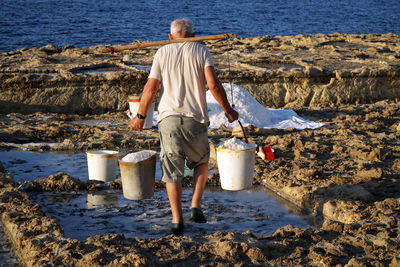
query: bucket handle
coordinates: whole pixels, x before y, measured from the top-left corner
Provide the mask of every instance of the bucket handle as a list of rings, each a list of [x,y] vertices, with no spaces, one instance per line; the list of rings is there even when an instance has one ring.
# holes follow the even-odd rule
[[[245,140],[246,143],[248,143],[248,139],[246,133],[242,124],[240,120],[238,120],[239,123],[243,133]]]

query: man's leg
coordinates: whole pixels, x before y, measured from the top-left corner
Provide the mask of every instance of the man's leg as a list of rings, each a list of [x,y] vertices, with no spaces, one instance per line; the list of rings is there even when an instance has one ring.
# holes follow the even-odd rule
[[[183,223],[182,208],[181,200],[182,196],[182,185],[180,182],[176,183],[171,182],[167,182],[166,184],[166,188],[169,199],[172,215],[172,223]]]
[[[201,201],[202,197],[208,178],[208,162],[206,162],[194,168],[193,186],[194,186],[193,190],[192,203],[191,207],[193,208],[197,208],[201,210]]]

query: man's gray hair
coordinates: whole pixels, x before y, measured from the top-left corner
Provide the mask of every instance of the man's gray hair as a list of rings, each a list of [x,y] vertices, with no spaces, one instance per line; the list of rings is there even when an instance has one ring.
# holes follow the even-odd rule
[[[193,26],[192,22],[188,19],[186,18],[182,18],[184,19],[177,19],[172,22],[170,28],[170,33],[173,34],[180,32],[182,32],[188,34],[192,34],[193,32]]]

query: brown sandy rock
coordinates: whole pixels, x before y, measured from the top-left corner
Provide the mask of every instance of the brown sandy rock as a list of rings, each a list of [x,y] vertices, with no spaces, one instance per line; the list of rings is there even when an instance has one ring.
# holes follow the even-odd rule
[[[400,257],[394,257],[391,262],[389,266],[390,267],[399,267],[400,265]]]
[[[335,200],[336,201],[329,200],[328,202],[324,203],[323,208],[323,212],[322,210],[323,215],[332,220],[336,220],[343,223],[350,224],[359,222],[362,218],[362,215],[358,209],[358,206],[353,204],[352,202]]]
[[[357,181],[363,181],[365,182],[374,179],[378,179],[382,177],[383,172],[381,168],[371,168],[373,169],[364,170],[366,169],[360,170],[356,173],[356,177],[358,177]]]
[[[72,177],[65,173],[61,172],[54,175],[51,175],[44,179],[35,179],[37,180],[27,182],[26,191],[71,191],[82,190],[86,189],[86,184],[80,180]]]
[[[399,89],[399,57],[393,56],[400,41],[399,35],[389,34],[357,35],[341,34],[284,36],[247,38],[240,38],[224,41],[211,41],[205,42],[213,55],[218,75],[223,82],[232,82],[241,86],[252,94],[262,105],[270,107],[299,107],[303,106],[318,107],[336,106],[343,103],[370,103],[385,99],[398,99],[400,95]],[[37,111],[86,114],[91,113],[99,114],[109,111],[122,111],[128,108],[111,55],[100,53],[104,46],[95,46],[86,48],[45,46],[45,47],[20,50],[0,54],[0,63],[2,67],[0,74],[0,100],[7,111],[27,113]],[[115,55],[126,94],[140,94],[147,79],[148,71],[137,66],[151,66],[152,59],[157,48],[144,48],[136,50],[120,52]],[[227,52],[231,58],[229,67],[226,61]]]
[[[8,187],[7,188],[15,186],[15,183],[14,178],[12,174],[5,173],[1,173],[0,171],[0,188],[4,187]]]

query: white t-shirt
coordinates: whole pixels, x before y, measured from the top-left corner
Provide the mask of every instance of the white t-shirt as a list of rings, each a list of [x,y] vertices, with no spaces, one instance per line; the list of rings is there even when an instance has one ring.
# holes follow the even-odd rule
[[[155,54],[149,78],[154,78],[160,80],[160,87],[161,97],[158,108],[158,123],[164,118],[170,116],[181,116],[192,117],[196,120],[202,123],[209,123],[206,96],[206,81],[204,73],[204,69],[209,66],[213,66],[212,58],[207,48],[202,44],[194,42],[186,42],[184,43],[176,43],[167,45],[160,48]]]

